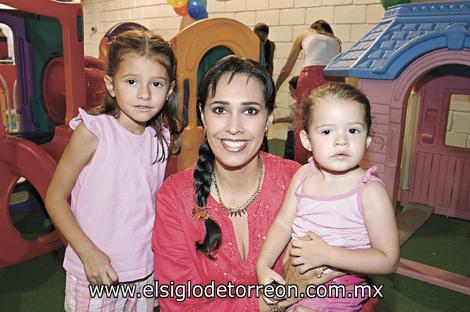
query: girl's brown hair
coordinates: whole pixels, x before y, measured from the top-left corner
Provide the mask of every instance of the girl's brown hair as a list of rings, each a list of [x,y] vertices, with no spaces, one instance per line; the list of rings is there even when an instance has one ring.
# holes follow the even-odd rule
[[[370,103],[366,96],[362,92],[351,85],[345,83],[331,82],[323,85],[313,90],[311,94],[304,99],[303,104],[303,128],[308,134],[308,132],[312,118],[313,107],[316,103],[329,97],[350,100],[361,104],[364,110],[364,117],[367,129],[367,135],[371,136],[371,120]]]
[[[128,53],[133,53],[143,57],[149,58],[164,66],[167,71],[169,78],[169,83],[174,85],[173,91],[166,101],[164,107],[158,114],[148,121],[147,126],[151,126],[156,132],[156,136],[161,144],[162,151],[165,151],[164,146],[168,147],[169,155],[161,154],[157,161],[161,161],[165,159],[169,156],[178,152],[180,147],[179,140],[181,124],[177,113],[178,95],[177,97],[176,74],[177,63],[175,55],[169,43],[163,39],[160,35],[153,31],[141,29],[133,29],[122,33],[113,38],[108,50],[108,55],[106,67],[106,76],[114,77],[124,56]],[[120,110],[116,99],[106,90],[104,99],[102,104],[89,110],[89,113],[94,115],[105,114],[111,115],[116,118],[120,115]],[[169,143],[163,135],[163,125],[169,128],[171,138]]]

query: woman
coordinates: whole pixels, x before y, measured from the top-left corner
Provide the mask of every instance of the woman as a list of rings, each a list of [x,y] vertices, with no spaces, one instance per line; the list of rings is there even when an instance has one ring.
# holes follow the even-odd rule
[[[328,81],[343,81],[343,78],[325,77],[323,74],[323,69],[337,54],[341,52],[341,41],[335,36],[331,27],[325,20],[316,20],[310,27],[295,38],[288,57],[285,64],[281,70],[276,83],[276,89],[277,91],[290,74],[302,49],[304,52],[304,65],[300,74],[296,91],[296,101],[297,103],[294,116],[294,160],[302,164],[306,163],[309,156],[308,151],[301,145],[299,133],[302,129],[302,100],[312,90]]]
[[[259,151],[264,135],[272,121],[275,95],[274,84],[266,70],[256,62],[233,56],[227,56],[221,60],[205,74],[200,83],[199,102],[206,137],[199,151],[199,158],[196,166],[169,177],[163,184],[157,197],[156,218],[152,243],[155,254],[155,277],[159,285],[188,285],[189,280],[194,291],[201,295],[201,290],[198,285],[256,285],[256,261],[261,249],[267,231],[280,207],[292,175],[300,166],[296,163]],[[202,298],[187,297],[188,288],[184,289],[186,295],[178,298],[160,298],[161,311],[267,311],[268,308],[262,299],[257,298],[254,290],[243,292],[246,288],[239,288],[233,298],[220,298],[228,293],[216,295],[206,292]],[[325,279],[313,280],[312,274],[299,277],[291,265],[287,265],[287,282],[292,283],[293,279],[299,282],[322,283]],[[271,307],[271,309],[292,303],[294,299]],[[279,260],[275,267],[280,272]]]

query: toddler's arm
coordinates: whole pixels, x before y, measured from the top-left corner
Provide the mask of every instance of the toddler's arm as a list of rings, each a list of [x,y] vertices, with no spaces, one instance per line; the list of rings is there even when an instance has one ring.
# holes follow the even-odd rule
[[[107,284],[109,285],[118,280],[118,278],[110,263],[109,259],[103,252],[98,249],[82,230],[78,224],[70,208],[68,200],[73,187],[82,169],[91,159],[96,149],[98,142],[97,138],[89,131],[86,128],[82,122],[75,130],[59,162],[47,192],[46,199],[46,208],[55,225],[71,246],[80,258],[84,266],[88,281],[92,284]]]
[[[281,284],[285,283],[284,279],[277,273],[271,269],[278,258],[290,240],[292,232],[292,224],[296,215],[297,200],[295,194],[295,190],[299,180],[305,170],[305,166],[297,171],[292,180],[280,210],[275,219],[268,232],[260,255],[257,261],[257,273],[258,283],[266,285],[271,283],[274,281]]]

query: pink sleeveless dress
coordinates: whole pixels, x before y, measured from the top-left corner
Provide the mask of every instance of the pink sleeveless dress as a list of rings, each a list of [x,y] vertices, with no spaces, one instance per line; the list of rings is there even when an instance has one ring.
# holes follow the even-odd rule
[[[92,159],[81,171],[71,193],[71,209],[79,225],[97,247],[103,251],[111,260],[112,265],[118,275],[120,282],[133,281],[147,277],[153,272],[153,253],[151,247],[151,240],[155,211],[155,195],[163,181],[167,160],[156,161],[164,151],[167,155],[167,150],[163,151],[158,139],[153,128],[147,126],[143,134],[137,136],[126,129],[112,116],[104,114],[100,115],[91,115],[79,108],[79,115],[69,123],[73,130],[82,122],[88,131],[94,134],[98,140],[98,145]],[[73,248],[69,246],[65,250],[64,269],[76,277],[86,280],[83,265]],[[169,142],[169,130],[164,128],[164,135]]]

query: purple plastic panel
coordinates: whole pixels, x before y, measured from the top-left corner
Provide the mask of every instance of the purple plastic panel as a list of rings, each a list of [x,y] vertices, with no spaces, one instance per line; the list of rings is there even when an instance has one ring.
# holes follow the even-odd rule
[[[23,13],[11,10],[0,10],[0,23],[3,23],[9,26],[12,30],[14,38],[15,59],[17,75],[17,83],[20,99],[19,113],[21,114],[21,132],[31,132],[37,130],[32,121],[30,104],[29,100],[35,96],[34,66],[34,62],[32,46],[27,42],[26,37],[25,18]]]

